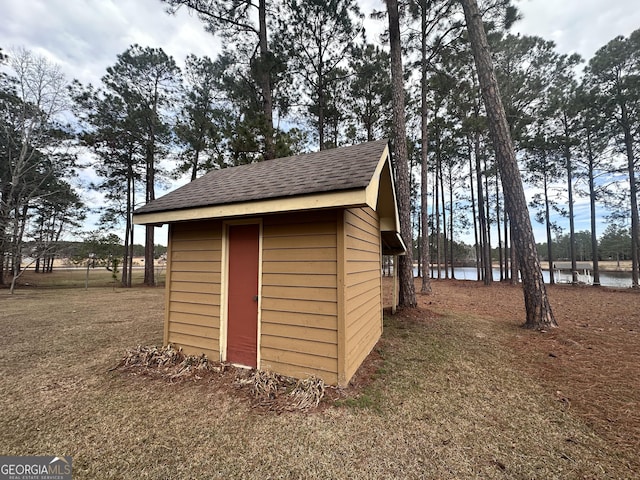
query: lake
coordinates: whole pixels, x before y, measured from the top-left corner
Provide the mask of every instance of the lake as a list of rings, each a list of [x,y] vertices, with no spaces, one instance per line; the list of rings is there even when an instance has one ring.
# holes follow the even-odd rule
[[[632,284],[631,272],[616,272],[608,271],[604,272],[600,271],[600,282],[602,286],[621,288],[631,288]],[[471,280],[475,281],[478,279],[477,275],[477,271],[475,267],[456,267],[454,270],[455,276],[457,280]],[[500,272],[498,268],[493,268],[493,278],[496,282],[500,280]],[[543,275],[545,283],[549,283],[549,270],[543,270]],[[571,278],[567,275],[562,275],[560,283],[570,282]],[[432,268],[432,279],[437,275],[436,270]],[[444,277],[444,268],[440,272],[443,279]],[[414,275],[417,276],[417,266],[414,269]],[[556,282],[558,278],[556,275]]]

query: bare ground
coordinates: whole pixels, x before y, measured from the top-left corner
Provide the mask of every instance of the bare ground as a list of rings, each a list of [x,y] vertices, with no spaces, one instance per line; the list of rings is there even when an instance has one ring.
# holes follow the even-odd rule
[[[3,433],[2,454],[62,454],[74,457],[74,478],[620,478],[640,476],[638,427],[640,298],[636,292],[563,287],[549,289],[561,328],[542,334],[520,329],[524,317],[520,287],[497,285],[487,288],[468,282],[434,281],[434,295],[419,297],[420,309],[385,318],[385,335],[349,389],[338,391],[316,412],[277,415],[253,409],[248,398],[233,393],[233,386],[212,376],[199,381],[170,382],[148,376],[110,371],[128,347],[161,343],[163,291],[156,289],[24,290],[11,297],[0,292],[0,322],[4,342],[0,354],[0,407]]]

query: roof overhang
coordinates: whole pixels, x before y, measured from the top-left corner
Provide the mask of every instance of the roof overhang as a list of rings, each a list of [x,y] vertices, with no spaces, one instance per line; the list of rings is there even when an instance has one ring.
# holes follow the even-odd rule
[[[399,233],[390,231],[381,231],[382,251],[382,255],[405,255],[407,250],[406,246],[403,241]]]
[[[362,189],[357,190],[339,191],[300,196],[269,199],[256,201],[217,205],[176,210],[134,214],[134,223],[142,225],[171,223],[206,219],[251,216],[273,213],[277,213],[345,207],[367,206],[366,191]]]
[[[390,154],[388,144],[384,150],[380,160],[369,184],[366,189],[367,195],[367,204],[378,213],[380,220],[380,227],[382,232],[400,232],[400,226],[395,185],[392,170]]]

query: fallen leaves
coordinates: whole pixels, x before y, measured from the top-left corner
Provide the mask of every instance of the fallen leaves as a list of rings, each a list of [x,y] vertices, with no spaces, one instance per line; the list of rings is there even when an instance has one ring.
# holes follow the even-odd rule
[[[238,368],[225,363],[209,361],[204,354],[197,356],[185,355],[181,349],[176,349],[170,344],[164,347],[150,346],[140,346],[127,350],[120,362],[108,371],[120,370],[131,372],[141,372],[172,380],[189,379],[200,380],[209,374],[223,374],[228,371],[233,371],[235,376],[234,385],[241,389],[247,389],[254,400],[253,406],[262,410],[278,412],[293,411],[307,411],[317,407],[325,394],[326,386],[323,380],[314,376],[304,379],[297,379],[266,371]]]

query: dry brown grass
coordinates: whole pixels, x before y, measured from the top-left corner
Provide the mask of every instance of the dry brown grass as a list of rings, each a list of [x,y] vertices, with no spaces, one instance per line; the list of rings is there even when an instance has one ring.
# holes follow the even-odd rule
[[[452,308],[459,302],[477,303],[487,290],[454,285],[448,290],[435,285],[435,295],[421,298],[423,310],[385,320],[385,336],[375,352],[380,366],[355,392],[311,414],[265,414],[254,409],[245,397],[230,394],[227,387],[213,380],[169,382],[144,375],[128,375],[108,371],[130,346],[161,343],[163,291],[154,289],[22,290],[12,297],[0,295],[0,319],[4,342],[0,354],[0,403],[3,431],[3,454],[50,454],[74,456],[74,478],[533,478],[632,478],[640,473],[639,464],[576,409],[558,401],[543,378],[521,365],[532,355],[518,346],[521,339],[537,340],[517,327],[522,315],[514,308],[509,315],[496,314],[496,309],[514,305],[504,295],[520,297],[517,291],[500,291],[492,311],[464,312]]]

